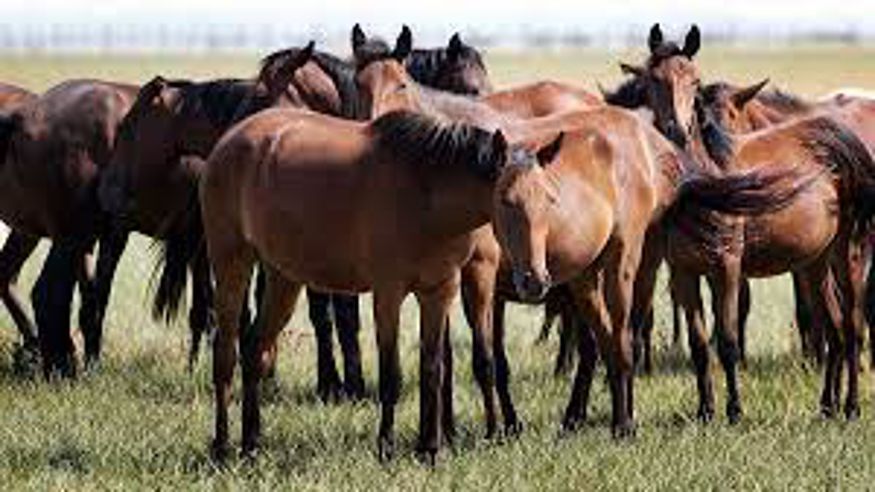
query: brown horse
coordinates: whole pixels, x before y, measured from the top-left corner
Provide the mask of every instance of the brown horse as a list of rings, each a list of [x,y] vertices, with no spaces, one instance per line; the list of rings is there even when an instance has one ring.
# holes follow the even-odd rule
[[[622,110],[607,108],[586,111],[578,129],[568,133],[559,153],[549,166],[530,166],[506,170],[497,184],[495,225],[498,238],[513,264],[515,285],[522,298],[539,297],[552,282],[567,282],[586,320],[597,335],[600,351],[607,362],[613,403],[612,424],[615,435],[622,436],[633,432],[632,349],[629,322],[635,277],[648,229],[657,223],[667,211],[689,204],[710,209],[758,214],[783,206],[811,182],[793,169],[762,169],[734,175],[717,175],[701,167],[658,134],[654,128],[637,117]],[[593,345],[581,343],[580,363],[571,398],[562,424],[572,430],[584,421],[593,368]]]
[[[588,108],[600,100],[589,93],[569,86],[551,83],[538,83],[488,95],[477,101],[444,93],[417,84],[406,71],[395,53],[404,51],[402,46],[410,44],[409,30],[403,29],[393,50],[386,47],[359,49],[363,53],[357,61],[359,72],[357,80],[363,101],[360,107],[373,117],[396,109],[414,109],[445,118],[489,127],[500,126],[516,141],[536,141],[566,126],[576,125],[574,117],[566,118],[558,113]],[[473,372],[483,394],[487,433],[487,437],[494,436],[497,428],[495,397],[498,397],[507,433],[514,434],[522,429],[509,390],[510,370],[503,342],[503,311],[506,300],[520,301],[512,286],[508,268],[502,269],[500,249],[488,224],[475,233],[475,252],[462,271],[462,292],[464,311],[473,336]],[[447,385],[444,407],[451,408],[451,385]],[[447,410],[445,428],[452,428],[452,414]],[[555,117],[535,118],[555,113]],[[446,360],[445,365],[450,368],[452,361]]]
[[[73,290],[78,280],[83,301],[79,320],[86,343],[86,355],[90,357],[95,351],[94,325],[95,295],[86,257],[101,231],[102,220],[96,196],[96,176],[109,160],[118,123],[129,107],[137,91],[134,86],[89,80],[77,80],[59,84],[19,108],[10,118],[7,125],[5,162],[0,170],[0,212],[3,220],[23,236],[11,262],[20,262],[31,253],[38,237],[52,238],[53,245],[33,292],[32,299],[37,323],[44,371],[47,376],[56,372],[66,375],[75,375],[75,364],[69,323]]]
[[[473,249],[472,233],[490,219],[492,182],[506,159],[534,159],[530,151],[509,151],[501,132],[492,133],[469,126],[440,124],[427,117],[410,113],[390,113],[368,124],[343,121],[302,111],[272,110],[258,114],[230,130],[211,155],[201,187],[202,210],[209,255],[217,280],[216,305],[219,323],[214,358],[217,412],[214,451],[221,457],[227,444],[227,408],[234,365],[237,322],[247,274],[257,256],[267,267],[267,283],[257,330],[242,339],[244,384],[243,451],[253,451],[259,438],[258,381],[269,363],[276,337],[288,318],[302,283],[344,292],[374,291],[374,308],[380,359],[380,398],[382,406],[379,439],[380,456],[386,458],[392,454],[394,412],[400,381],[397,346],[399,306],[408,292],[414,292],[421,306],[421,422],[418,449],[433,461],[441,440],[443,357],[449,306],[457,291],[461,269]],[[325,202],[327,192],[344,195],[347,200]],[[287,224],[281,230],[269,225],[276,223]]]
[[[0,295],[16,326],[22,338],[22,348],[35,356],[38,352],[38,343],[35,329],[29,317],[25,312],[24,306],[15,289],[17,278],[23,264],[35,247],[36,241],[19,231],[10,230],[0,253]],[[34,99],[37,95],[27,90],[10,84],[0,83],[0,113],[7,116],[14,112],[17,108]],[[10,136],[16,124],[16,119],[0,117],[0,161],[4,160]]]
[[[867,221],[868,212],[861,199],[868,194],[871,159],[865,145],[844,127],[827,117],[815,117],[733,142],[722,123],[728,108],[717,110],[719,98],[703,103],[708,94],[699,91],[699,75],[692,58],[651,31],[651,59],[645,68],[628,68],[637,78],[628,86],[638,92],[641,104],[652,108],[657,126],[677,144],[689,149],[700,163],[724,170],[744,169],[770,162],[795,162],[800,169],[821,170],[822,175],[809,192],[780,212],[749,220],[711,216],[704,219],[703,233],[691,227],[681,230],[667,230],[673,288],[686,308],[692,355],[699,375],[700,417],[707,420],[713,415],[713,401],[697,277],[706,274],[713,291],[718,349],[726,373],[729,396],[726,413],[732,423],[742,416],[735,370],[738,354],[739,289],[745,276],[767,276],[791,270],[801,276],[799,293],[812,298],[815,324],[824,322],[828,311],[833,323],[841,323],[848,338],[848,358],[856,350],[858,298],[859,248],[857,237]],[[832,414],[837,406],[839,359],[834,345],[830,350],[822,403],[825,413]],[[850,418],[858,414],[856,375],[858,361],[850,361],[847,413]],[[831,265],[843,294],[843,316],[837,318],[828,286]],[[814,233],[798,239],[794,225],[803,224]],[[642,278],[654,278],[656,263],[649,263]],[[710,236],[708,247],[702,252],[702,236]],[[838,324],[827,333],[834,339]],[[640,288],[636,292],[653,292],[651,288]],[[835,270],[837,260],[841,271]]]

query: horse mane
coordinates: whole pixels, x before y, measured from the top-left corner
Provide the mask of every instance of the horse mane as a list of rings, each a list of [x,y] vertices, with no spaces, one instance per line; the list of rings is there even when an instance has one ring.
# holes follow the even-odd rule
[[[405,68],[414,80],[422,84],[433,87],[436,83],[436,78],[441,69],[449,58],[449,51],[447,47],[439,47],[441,48],[421,49],[413,49],[405,61]],[[461,44],[458,60],[472,63],[485,70],[485,65],[478,50],[466,44]]]
[[[613,91],[604,90],[603,95],[605,102],[612,105],[628,109],[636,109],[644,104],[644,96],[646,88],[643,81],[638,77],[634,76],[625,80]]]
[[[794,113],[807,111],[812,108],[812,104],[793,94],[777,89],[761,92],[755,99],[761,103],[782,112],[789,112]]]
[[[661,43],[651,50],[651,52],[647,60],[646,65],[649,68],[654,68],[665,60],[677,56],[683,56],[683,51],[674,41],[666,41]]]
[[[353,64],[328,53],[318,51],[313,54],[312,59],[320,68],[333,82],[341,100],[341,116],[348,119],[359,120],[367,119],[361,114],[358,106],[359,92],[356,82],[356,68]]]
[[[425,114],[408,111],[394,111],[385,114],[372,122],[370,127],[378,144],[389,151],[414,165],[432,168],[441,165],[463,165],[483,179],[496,179],[503,156],[497,155],[493,150],[491,133],[476,126],[458,123],[447,124]]]
[[[240,79],[232,79],[228,78],[195,83],[188,81],[171,81],[169,86],[178,88],[182,90],[179,108],[179,112],[204,112],[211,124],[221,127],[230,126],[236,119],[239,109],[250,97],[254,85],[252,81]]]
[[[722,82],[717,82],[705,86],[699,90],[694,104],[699,131],[707,154],[721,167],[727,164],[735,154],[735,141],[731,132],[727,128],[721,111],[717,110],[716,105],[720,104],[720,95],[726,91],[730,90],[730,86]]]

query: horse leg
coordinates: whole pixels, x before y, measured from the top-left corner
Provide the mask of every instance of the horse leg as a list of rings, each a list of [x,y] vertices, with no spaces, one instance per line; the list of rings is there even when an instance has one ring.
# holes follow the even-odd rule
[[[682,320],[681,305],[674,287],[675,283],[669,279],[669,289],[672,314],[672,347],[679,348],[681,344]]]
[[[572,432],[578,429],[586,422],[588,405],[592,382],[598,357],[598,351],[595,333],[606,333],[610,322],[607,310],[604,304],[604,298],[601,294],[598,275],[594,275],[588,278],[578,279],[571,284],[573,298],[581,319],[570,328],[580,330],[578,334],[578,366],[569,401],[562,420],[562,427],[564,431]],[[607,339],[603,345],[608,346]]]
[[[376,338],[379,354],[379,396],[381,408],[381,416],[378,437],[378,455],[381,461],[388,461],[394,454],[394,409],[399,397],[401,382],[401,373],[397,341],[400,309],[405,293],[403,286],[395,284],[378,285],[374,289],[373,298],[374,310],[374,319],[376,327]]]
[[[25,312],[23,304],[14,288],[22,266],[38,245],[39,238],[11,229],[0,253],[0,296],[10,314],[21,336],[23,348],[35,354],[38,350],[38,340],[33,322]]]
[[[803,275],[794,273],[793,278],[796,323],[801,342],[803,355],[807,358],[814,360],[817,365],[821,365],[824,359],[823,334],[820,332],[816,333],[818,327],[823,326],[813,320],[813,294],[811,290],[815,287]]]
[[[331,294],[331,300],[338,337],[343,357],[344,377],[343,390],[346,397],[356,401],[365,398],[365,386],[362,374],[360,346],[358,337],[360,329],[359,300],[358,295]]]
[[[714,415],[714,395],[710,364],[710,356],[699,279],[696,275],[678,268],[672,267],[671,277],[672,289],[685,314],[688,333],[688,343],[694,368],[696,373],[699,401],[697,416],[702,422],[710,422]]]
[[[715,330],[718,337],[718,355],[726,377],[727,394],[726,413],[730,424],[735,424],[741,419],[742,411],[738,387],[737,372],[737,365],[739,358],[738,321],[738,308],[741,279],[741,269],[740,260],[733,254],[723,258],[722,267],[708,278],[712,294],[712,306],[715,322]]]
[[[189,313],[189,326],[191,334],[191,343],[189,348],[188,365],[189,372],[193,371],[196,365],[199,353],[202,336],[211,332],[215,325],[215,313],[213,309],[213,290],[210,272],[209,260],[205,253],[199,253],[190,266],[190,270],[192,278],[192,303]]]
[[[307,297],[309,308],[309,318],[314,328],[317,346],[317,394],[322,402],[327,402],[339,399],[342,393],[342,385],[336,368],[333,351],[333,331],[329,308],[331,300],[330,294],[307,288]]]
[[[487,268],[477,264],[473,260],[462,269],[461,293],[464,313],[468,324],[472,332],[472,371],[482,394],[486,427],[486,439],[496,436],[497,427],[496,410],[496,384],[495,380],[496,364],[493,351],[495,316],[498,311],[493,309],[493,303],[504,303],[495,296],[494,289],[495,273],[490,274]]]
[[[261,423],[259,403],[259,394],[261,380],[273,366],[276,341],[279,334],[291,316],[301,288],[301,284],[288,281],[274,270],[265,267],[265,287],[255,324],[241,336],[241,350],[243,381],[242,436],[242,453],[246,456],[251,456],[258,450],[261,432]]]
[[[742,278],[740,284],[738,306],[738,329],[737,333],[738,337],[739,356],[739,360],[743,367],[747,362],[746,348],[747,346],[746,338],[747,324],[749,317],[751,305],[751,298],[750,283],[747,278]]]
[[[875,254],[873,254],[873,249],[870,245],[869,254],[870,264],[866,280],[865,301],[865,313],[866,321],[869,327],[870,368],[875,368]]]
[[[509,384],[511,374],[504,339],[505,332],[504,315],[506,303],[502,301],[493,303],[493,351],[495,359],[495,374],[496,388],[504,420],[505,434],[510,435],[519,435],[523,430],[523,424],[517,413],[510,393]]]
[[[554,374],[556,377],[568,374],[571,370],[574,362],[574,352],[577,347],[580,338],[576,330],[584,328],[575,326],[579,321],[576,309],[573,304],[573,300],[569,300],[569,302],[565,302],[561,310],[561,318],[559,332],[559,349],[556,360]]]
[[[642,370],[646,374],[652,374],[653,370],[652,353],[652,336],[654,320],[653,303],[658,271],[659,267],[665,256],[665,237],[663,231],[657,227],[648,231],[640,262],[635,278],[633,302],[630,321],[632,326],[636,369]]]
[[[553,288],[548,293],[545,299],[544,306],[544,316],[539,334],[534,344],[541,344],[547,341],[551,330],[557,319],[562,313],[562,302],[560,299],[561,296],[557,294],[557,289]]]
[[[858,384],[860,365],[860,348],[863,336],[863,308],[865,260],[863,240],[849,239],[841,245],[841,249],[837,257],[837,268],[832,269],[842,298],[842,330],[844,337],[845,358],[847,367],[848,386],[845,404],[845,414],[847,419],[854,420],[858,418],[860,413],[858,390]]]
[[[821,414],[828,418],[834,416],[839,407],[838,390],[839,382],[837,376],[839,372],[841,361],[840,357],[842,341],[838,331],[842,325],[841,307],[837,298],[827,260],[823,258],[813,262],[810,266],[800,273],[800,293],[806,297],[806,302],[811,308],[812,331],[819,331],[824,333],[827,342],[826,347],[823,389],[820,400]]]
[[[253,253],[241,244],[236,248],[211,249],[210,254],[216,281],[215,304],[218,325],[216,335],[213,342],[213,378],[216,408],[215,433],[211,448],[213,458],[220,461],[226,457],[228,450],[228,408],[231,397],[231,386],[237,359],[237,345],[241,326],[248,331],[248,324],[241,324],[242,313],[244,305],[248,304],[247,292],[255,258]]]
[[[456,429],[454,413],[453,394],[453,356],[452,341],[450,335],[450,321],[448,316],[446,322],[446,335],[444,338],[444,357],[443,368],[444,372],[443,377],[442,392],[441,396],[442,400],[442,429],[444,438],[449,445],[453,442],[456,436]]]
[[[420,305],[420,421],[417,451],[427,463],[434,464],[442,440],[441,436],[442,410],[442,391],[444,371],[444,355],[447,321],[453,297],[458,293],[460,282],[459,272],[455,272],[452,276],[437,283],[418,288],[415,293]]]
[[[70,333],[70,314],[77,273],[77,256],[82,251],[78,244],[65,241],[55,241],[52,246],[32,292],[31,299],[37,322],[44,374],[47,379],[58,373],[63,377],[75,377],[75,365],[74,348]]]
[[[91,276],[87,261],[80,270],[79,284],[82,301],[79,318],[85,344],[86,368],[89,368],[95,364],[99,363],[103,329],[106,311],[109,301],[113,279],[120,259],[126,246],[129,236],[129,232],[121,229],[113,229],[100,237],[96,269],[93,282],[93,287],[87,295],[88,289],[83,287],[89,286]]]

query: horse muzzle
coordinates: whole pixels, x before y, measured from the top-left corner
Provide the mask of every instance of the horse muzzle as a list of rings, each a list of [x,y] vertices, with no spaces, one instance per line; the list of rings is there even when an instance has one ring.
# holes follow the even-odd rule
[[[530,269],[525,271],[514,270],[513,275],[513,281],[517,294],[523,302],[536,302],[542,300],[550,289],[552,282],[549,273],[545,271],[539,274]]]

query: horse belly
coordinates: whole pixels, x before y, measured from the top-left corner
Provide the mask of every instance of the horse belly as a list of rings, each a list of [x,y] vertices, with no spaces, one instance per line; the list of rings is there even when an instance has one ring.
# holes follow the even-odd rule
[[[769,277],[797,269],[820,257],[833,241],[838,229],[838,213],[826,202],[810,202],[805,204],[795,205],[785,210],[756,219],[748,220],[745,229],[745,242],[742,266],[746,275],[753,277]]]

